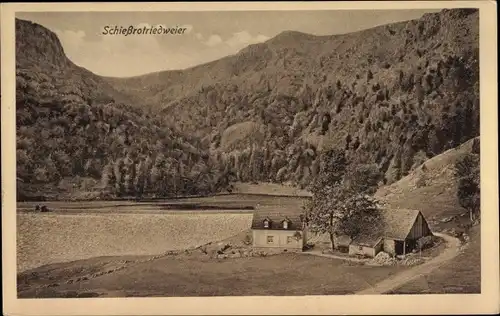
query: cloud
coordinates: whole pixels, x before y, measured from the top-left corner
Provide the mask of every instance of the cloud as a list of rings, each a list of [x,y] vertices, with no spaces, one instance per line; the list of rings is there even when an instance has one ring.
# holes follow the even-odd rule
[[[257,43],[264,42],[270,38],[261,34],[254,36],[252,36],[249,32],[245,31],[233,33],[231,37],[230,37],[224,41],[219,35],[215,34],[211,35],[208,40],[204,41],[204,44],[210,47],[214,47],[218,45],[223,44],[237,50],[249,45]],[[199,33],[196,33],[195,36],[198,40],[203,40],[203,35]]]
[[[55,32],[59,39],[62,43],[65,46],[69,46],[71,50],[72,49],[79,49],[80,47],[83,43],[85,39],[85,32],[80,30],[76,31],[68,30],[63,31],[57,30]]]
[[[240,31],[242,32],[233,33],[232,37],[229,38],[225,43],[231,47],[239,48],[252,44],[263,42],[269,39],[269,37],[260,34],[256,36],[252,36],[249,32],[245,31]]]
[[[195,28],[191,25],[181,25],[180,27],[187,29],[184,32],[184,34],[188,34]]]
[[[164,51],[159,41],[160,36],[156,35],[125,36],[117,35],[100,35],[97,41],[88,41],[85,37],[85,32],[81,31],[63,31],[57,30],[55,32],[58,36],[66,54],[73,62],[94,72],[100,75],[125,76],[130,76],[167,69],[183,68],[190,64],[191,62],[189,57],[179,52],[173,54]],[[137,27],[151,26],[146,23],[140,23]]]
[[[253,35],[246,31],[234,33],[225,39],[218,34],[213,34],[205,37],[201,32],[193,32],[194,28],[190,25],[183,25],[186,29],[185,33],[190,32],[190,36],[160,36],[152,34],[145,34],[132,36],[114,35],[103,35],[101,29],[94,34],[87,34],[81,30],[54,30],[58,36],[68,57],[75,63],[99,75],[108,76],[131,76],[164,70],[181,69],[218,59],[235,53],[245,46],[267,40],[267,35]],[[139,23],[136,27],[151,27],[150,23]]]
[[[206,40],[205,44],[211,47],[215,46],[221,43],[222,43],[222,38],[218,35],[211,35],[207,41]]]

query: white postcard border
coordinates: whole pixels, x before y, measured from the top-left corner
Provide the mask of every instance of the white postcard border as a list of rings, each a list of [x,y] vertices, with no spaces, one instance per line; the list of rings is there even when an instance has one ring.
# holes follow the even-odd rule
[[[499,313],[499,298],[498,195],[497,102],[497,66],[496,5],[495,1],[373,1],[369,2],[317,2],[179,3],[63,3],[51,4],[32,3],[1,4],[1,50],[2,106],[1,110],[2,148],[2,222],[4,314],[11,315],[184,315],[200,314],[204,315],[295,314],[364,314],[368,315],[383,314],[444,314]],[[405,295],[370,295],[279,297],[211,297],[171,298],[96,298],[74,299],[16,299],[16,227],[15,108],[15,61],[14,20],[15,12],[42,11],[220,11],[265,10],[364,10],[442,8],[461,8],[465,7],[480,8],[480,47],[481,159],[481,209],[482,213],[481,234],[481,294]]]

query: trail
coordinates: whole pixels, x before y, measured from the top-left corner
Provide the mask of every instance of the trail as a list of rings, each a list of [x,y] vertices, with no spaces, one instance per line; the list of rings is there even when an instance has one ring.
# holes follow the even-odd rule
[[[367,289],[353,293],[359,295],[366,294],[382,294],[395,289],[412,280],[424,275],[428,274],[450,260],[459,254],[460,241],[458,239],[448,235],[439,233],[434,233],[434,235],[443,238],[446,243],[446,248],[440,255],[420,265],[418,265],[410,269],[397,274],[382,281]]]
[[[443,264],[455,257],[459,252],[460,242],[458,239],[448,235],[440,233],[432,233],[436,236],[443,238],[446,243],[446,248],[442,253],[428,261],[419,265],[413,267],[408,270],[401,272],[378,283],[366,289],[357,292],[354,294],[382,294],[397,288],[410,281],[422,275],[428,274]],[[305,254],[330,258],[335,259],[346,260],[356,262],[366,262],[370,259],[349,258],[351,257],[341,256],[330,254],[324,254],[319,251],[313,251],[303,252]]]

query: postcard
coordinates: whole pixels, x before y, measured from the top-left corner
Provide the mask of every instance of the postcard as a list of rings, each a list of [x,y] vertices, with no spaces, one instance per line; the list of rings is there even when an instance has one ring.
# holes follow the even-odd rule
[[[499,299],[496,3],[488,1],[378,2],[283,2],[2,4],[2,163],[3,283],[6,315],[80,315],[389,314],[457,314],[498,312]]]

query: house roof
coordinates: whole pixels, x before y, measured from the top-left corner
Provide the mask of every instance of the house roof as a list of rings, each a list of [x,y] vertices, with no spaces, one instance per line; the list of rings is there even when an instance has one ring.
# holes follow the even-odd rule
[[[408,235],[420,212],[419,210],[397,209],[383,209],[378,211],[380,214],[379,220],[371,223],[362,228],[361,232],[353,241],[354,244],[370,246],[375,246],[381,238],[388,238],[400,240],[404,240]]]
[[[267,219],[271,220],[271,229],[283,229],[281,223],[285,220],[289,220],[288,230],[302,230],[301,216],[304,212],[300,206],[290,206],[271,205],[267,206],[260,206],[256,207],[254,211],[251,229],[268,229],[264,227],[264,221],[267,217]]]

